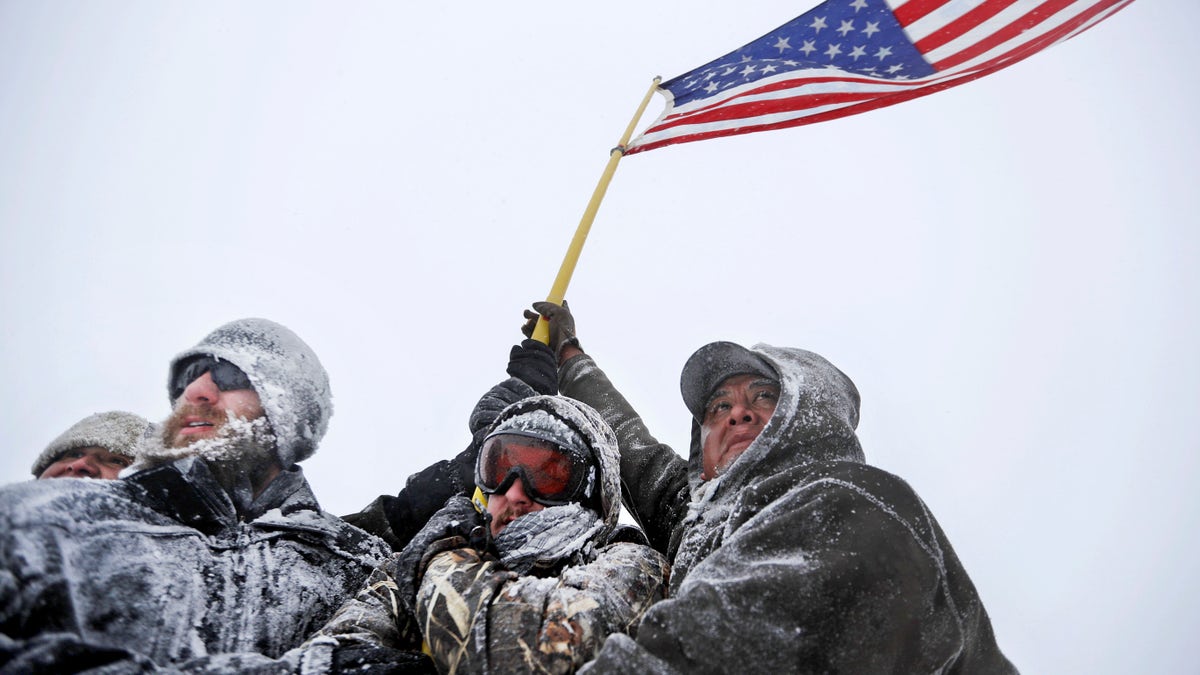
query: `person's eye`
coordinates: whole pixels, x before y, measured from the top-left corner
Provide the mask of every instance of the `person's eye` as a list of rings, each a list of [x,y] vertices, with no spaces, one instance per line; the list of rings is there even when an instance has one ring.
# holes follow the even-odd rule
[[[717,415],[731,408],[730,404],[726,401],[717,401],[710,405],[707,411],[708,415]]]
[[[72,459],[77,459],[83,457],[84,453],[80,450],[71,450],[63,454],[64,456]]]

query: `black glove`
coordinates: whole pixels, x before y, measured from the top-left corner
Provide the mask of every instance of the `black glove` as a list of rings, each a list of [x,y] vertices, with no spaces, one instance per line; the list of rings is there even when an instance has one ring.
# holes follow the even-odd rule
[[[545,395],[553,395],[558,393],[557,368],[554,352],[546,345],[535,339],[526,339],[518,346],[513,346],[510,352],[509,362],[506,371],[509,375],[526,383],[538,393]]]
[[[416,591],[430,558],[438,552],[470,546],[484,551],[490,544],[489,515],[478,512],[469,498],[454,495],[446,503],[413,538],[394,560],[393,576],[398,587],[398,596],[407,606],[411,614],[415,616]]]
[[[554,352],[557,360],[565,346],[570,345],[580,348],[580,344],[576,335],[574,319],[569,309],[568,303],[564,300],[562,306],[546,301],[533,302],[532,306],[535,311],[525,310],[524,315],[527,320],[521,331],[527,336],[531,336],[539,317],[544,317],[549,325],[549,346]]]

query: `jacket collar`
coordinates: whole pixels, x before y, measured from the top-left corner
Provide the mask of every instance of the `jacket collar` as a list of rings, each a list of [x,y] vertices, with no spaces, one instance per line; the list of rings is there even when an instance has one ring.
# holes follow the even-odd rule
[[[146,494],[148,506],[183,524],[210,535],[236,525],[240,516],[230,496],[217,481],[204,460],[194,457],[188,457],[140,472],[124,480]],[[241,514],[243,520],[251,521],[276,508],[291,512],[302,509],[320,510],[299,467],[294,465],[291,469],[283,470]]]

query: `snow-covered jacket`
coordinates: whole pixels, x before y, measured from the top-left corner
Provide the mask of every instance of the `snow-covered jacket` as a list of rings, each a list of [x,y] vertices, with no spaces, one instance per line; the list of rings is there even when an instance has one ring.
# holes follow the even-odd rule
[[[665,596],[668,569],[664,557],[618,523],[620,505],[619,466],[615,436],[594,411],[567,398],[541,396],[510,406],[496,419],[496,424],[538,406],[567,423],[587,440],[599,464],[602,508],[601,520],[583,545],[562,542],[563,557],[558,563],[523,574],[508,570],[494,555],[469,548],[444,549],[430,558],[416,597],[416,619],[439,671],[447,673],[573,672],[593,656],[610,633],[635,630],[646,609]],[[394,559],[374,573],[365,591],[345,607],[323,633],[338,637],[343,644],[356,642],[394,648],[415,644],[401,633],[407,619],[396,615],[405,604],[396,594]]]
[[[115,481],[70,480],[32,481],[0,488],[0,672],[72,672],[105,664],[116,672],[148,672],[159,668],[239,663],[232,655],[245,654],[247,662],[263,662],[280,656],[320,628],[387,554],[385,543],[321,510],[298,466],[280,473],[241,516],[201,459],[186,458]]]
[[[775,412],[759,436],[716,480],[700,482],[699,425],[693,420],[690,458],[686,460],[652,437],[636,413],[587,354],[573,358],[560,371],[561,392],[594,406],[616,431],[620,442],[627,504],[656,547],[667,552],[673,564],[669,599],[649,609],[635,638],[614,634],[585,671],[599,673],[809,672],[1008,673],[1015,670],[998,649],[987,614],[974,587],[934,517],[911,488],[898,477],[866,464],[857,437],[858,395],[852,382],[820,356],[801,350],[759,345],[753,349],[779,373],[781,393]]]

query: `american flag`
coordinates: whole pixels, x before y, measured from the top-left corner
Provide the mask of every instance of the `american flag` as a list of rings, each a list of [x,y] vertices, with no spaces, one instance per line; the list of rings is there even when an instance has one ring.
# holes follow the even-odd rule
[[[1121,9],[1134,0],[830,0],[735,51],[660,85],[659,90],[668,100],[662,116],[626,148],[627,155],[673,144],[815,123],[891,105],[968,82],[1015,63],[1055,43],[1069,39]]]

